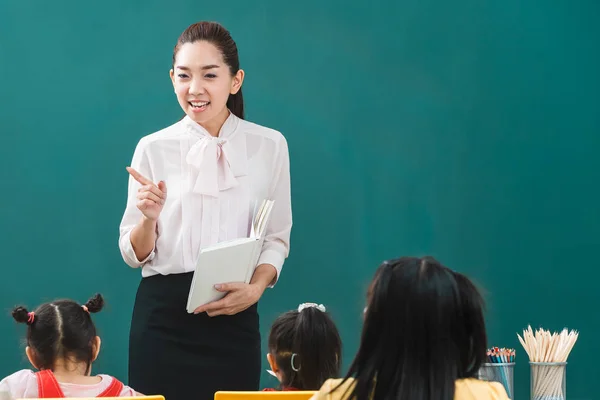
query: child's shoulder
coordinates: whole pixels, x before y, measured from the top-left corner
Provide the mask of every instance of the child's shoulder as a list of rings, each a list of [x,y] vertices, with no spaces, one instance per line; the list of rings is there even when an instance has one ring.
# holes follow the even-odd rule
[[[458,380],[456,382],[455,398],[465,398],[499,400],[507,400],[509,399],[503,385],[497,382],[490,382],[471,378]]]
[[[1,382],[5,382],[6,381],[10,382],[26,380],[31,379],[36,379],[35,376],[35,372],[29,369],[22,369],[4,378]]]
[[[0,391],[10,392],[12,396],[16,398],[22,398],[24,394],[28,387],[32,385],[36,386],[36,379],[35,372],[31,370],[27,369],[23,369],[16,372],[6,377],[0,381]]]
[[[354,379],[351,378],[346,380],[342,379],[330,379],[326,381],[320,389],[311,399],[319,400],[340,399],[346,399],[348,395],[350,390],[352,390],[354,383],[355,385]]]
[[[119,397],[133,397],[140,396],[141,394],[137,392],[132,388],[124,384],[123,385],[122,389],[119,395]],[[108,386],[110,386],[114,380],[115,381],[120,382],[118,379],[110,375],[104,374],[100,374],[96,376],[100,376],[102,378],[102,382]]]

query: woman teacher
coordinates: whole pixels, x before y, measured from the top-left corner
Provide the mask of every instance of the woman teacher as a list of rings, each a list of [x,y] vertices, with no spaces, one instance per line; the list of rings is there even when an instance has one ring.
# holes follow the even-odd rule
[[[137,292],[131,324],[129,351],[129,384],[144,394],[163,394],[168,400],[212,399],[217,390],[258,390],[262,360],[257,303],[266,288],[274,285],[289,251],[289,239],[292,225],[288,147],[285,138],[277,131],[245,121],[241,87],[245,73],[239,66],[237,46],[225,28],[214,22],[200,22],[190,26],[181,34],[175,47],[170,75],[178,102],[187,115],[182,120],[162,130],[142,138],[136,147],[129,172],[128,199],[120,227],[119,247],[126,263],[132,267],[141,267],[142,279]],[[235,238],[248,237],[255,203],[264,199],[275,201],[259,261],[249,284],[224,282],[215,289],[228,293],[222,299],[197,308],[191,315],[186,312],[187,299],[197,256],[202,248]]]

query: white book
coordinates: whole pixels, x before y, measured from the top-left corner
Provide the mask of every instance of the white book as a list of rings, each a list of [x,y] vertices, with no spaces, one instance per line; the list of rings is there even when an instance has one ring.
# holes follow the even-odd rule
[[[237,282],[249,283],[256,268],[263,244],[266,229],[274,202],[270,200],[264,200],[255,211],[249,237],[236,239],[219,243],[201,250],[197,262],[190,288],[187,305],[187,312],[191,313],[200,306],[224,297],[226,293],[218,291],[214,288],[215,284]]]

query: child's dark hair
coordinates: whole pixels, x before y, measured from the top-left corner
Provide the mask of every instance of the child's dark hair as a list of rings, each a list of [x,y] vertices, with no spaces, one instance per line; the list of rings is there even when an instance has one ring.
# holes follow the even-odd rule
[[[338,377],[341,363],[341,340],[336,325],[327,313],[318,308],[323,306],[312,305],[301,307],[299,311],[289,311],[279,316],[274,322],[271,328],[268,341],[269,352],[274,358],[282,376],[282,387],[291,387],[301,390],[318,390],[327,379]]]
[[[477,372],[485,359],[487,339],[483,313],[484,301],[476,287],[467,277],[444,266],[432,257],[403,257],[398,259],[385,261],[378,269],[372,281],[367,298],[367,306],[359,349],[346,377],[353,377],[356,382],[347,397],[359,400],[375,399],[453,400],[456,380],[477,377]]]
[[[53,369],[57,358],[67,358],[75,362],[85,362],[87,366],[86,372],[89,372],[94,357],[96,329],[89,313],[97,313],[103,308],[104,302],[103,298],[100,294],[96,294],[83,305],[77,303],[71,300],[59,300],[41,305],[34,312],[29,312],[25,307],[19,306],[12,311],[13,318],[18,322],[27,324],[27,345],[34,351],[36,364],[39,369]]]

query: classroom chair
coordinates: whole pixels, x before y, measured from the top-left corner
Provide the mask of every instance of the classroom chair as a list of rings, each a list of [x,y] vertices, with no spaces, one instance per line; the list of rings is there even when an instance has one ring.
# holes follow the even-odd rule
[[[251,400],[309,400],[317,391],[236,391],[238,392],[230,391],[219,391],[215,393],[214,400],[242,400],[246,399]]]

